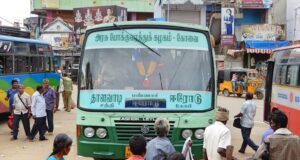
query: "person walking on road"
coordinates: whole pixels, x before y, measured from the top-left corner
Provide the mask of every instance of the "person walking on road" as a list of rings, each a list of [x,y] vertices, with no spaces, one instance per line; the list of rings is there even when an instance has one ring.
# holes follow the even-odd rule
[[[18,80],[14,79],[11,81],[12,87],[12,88],[7,91],[7,95],[5,99],[7,102],[9,99],[9,110],[12,114],[13,112],[12,113],[13,106],[13,102],[15,94],[19,93],[18,92]]]
[[[29,122],[30,116],[30,111],[31,101],[30,97],[26,92],[25,94],[23,85],[19,85],[18,88],[18,93],[14,95],[13,108],[14,117],[13,124],[13,135],[12,140],[16,140],[18,136],[19,127],[19,123],[21,119],[27,138],[30,138],[30,120]]]
[[[156,130],[157,137],[148,142],[146,149],[147,149],[145,157],[146,160],[164,160],[170,155],[175,152],[176,152],[175,148],[173,146],[167,136],[170,130],[170,125],[168,120],[164,118],[157,118],[154,125],[155,132]]]
[[[66,111],[69,112],[71,111],[72,103],[72,98],[73,84],[72,80],[68,77],[67,73],[64,73],[62,78],[63,82],[64,89],[63,93],[64,105]]]
[[[61,133],[56,136],[53,143],[53,150],[51,154],[50,155],[47,160],[65,160],[63,156],[68,155],[70,151],[72,143],[72,138],[71,138],[67,135],[63,133]]]
[[[288,118],[285,113],[279,110],[277,110],[271,113],[270,124],[271,128],[274,130],[274,134],[267,137],[264,141],[260,146],[255,154],[254,153],[253,159],[257,160],[259,159],[280,160],[300,160],[300,140],[299,136],[294,135],[291,131],[287,129],[288,119]]]
[[[31,135],[30,140],[33,140],[34,138],[38,131],[39,133],[39,139],[40,141],[47,140],[44,135],[45,134],[46,122],[46,114],[47,116],[46,109],[46,104],[45,99],[43,96],[44,88],[41,86],[39,86],[38,85],[37,90],[32,96],[32,106],[31,111],[32,109],[32,115],[35,121],[31,131]]]
[[[216,121],[205,129],[204,136],[203,148],[204,158],[206,160],[221,160],[226,157],[226,152],[227,146],[231,145],[231,133],[229,129],[226,126],[229,116],[229,112],[226,108],[218,107],[215,116]]]
[[[56,98],[56,93],[53,89],[49,87],[49,81],[48,79],[44,79],[43,81],[43,85],[44,91],[43,95],[45,99],[46,105],[47,120],[48,124],[48,132],[49,134],[53,134],[54,127],[53,116],[53,112],[54,114],[57,110],[56,103],[57,103]]]
[[[251,131],[254,125],[254,119],[256,112],[256,105],[253,101],[253,94],[251,93],[246,93],[246,100],[243,104],[240,113],[233,117],[236,117],[234,118],[241,117],[241,131],[243,139],[243,142],[240,149],[239,150],[240,153],[245,153],[245,151],[248,144],[255,152],[258,148],[258,146],[252,141],[250,137]]]

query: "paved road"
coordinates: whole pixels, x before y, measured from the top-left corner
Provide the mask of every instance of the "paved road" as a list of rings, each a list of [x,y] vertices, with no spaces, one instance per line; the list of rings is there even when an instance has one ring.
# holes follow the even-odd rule
[[[0,121],[0,160],[14,160],[18,159],[23,160],[41,160],[45,159],[51,153],[53,140],[55,135],[59,133],[67,133],[73,138],[74,142],[72,146],[70,154],[64,158],[71,160],[91,160],[91,158],[88,158],[77,156],[76,151],[76,131],[75,127],[76,108],[70,112],[60,111],[55,114],[55,128],[54,135],[45,135],[50,140],[41,142],[37,140],[33,142],[30,142],[26,140],[22,126],[20,124],[20,133],[17,141],[10,141],[10,131],[7,126],[5,121]],[[230,111],[230,116],[231,118],[227,125],[230,129],[232,133],[232,142],[235,147],[234,151],[234,155],[239,159],[244,159],[254,153],[251,149],[247,148],[246,153],[244,155],[237,153],[242,141],[240,130],[232,127],[232,117],[239,112],[240,106],[244,100],[244,98],[218,96],[218,105],[228,108]],[[265,123],[262,123],[262,117],[263,101],[255,100],[258,106],[257,116],[255,118],[256,123],[252,133],[252,136],[255,142],[258,143],[262,132],[268,127]],[[74,93],[72,98],[76,99],[76,95]]]

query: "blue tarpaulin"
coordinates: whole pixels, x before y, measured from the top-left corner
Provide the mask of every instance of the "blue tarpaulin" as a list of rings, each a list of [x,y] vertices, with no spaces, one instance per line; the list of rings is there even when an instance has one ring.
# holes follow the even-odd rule
[[[271,54],[274,49],[287,46],[289,45],[289,42],[287,41],[262,41],[246,40],[245,42],[247,53],[258,53],[267,54]]]
[[[289,45],[289,42],[287,41],[259,41],[247,40],[245,41],[246,47],[246,48],[261,49],[272,50],[277,48],[284,47]]]

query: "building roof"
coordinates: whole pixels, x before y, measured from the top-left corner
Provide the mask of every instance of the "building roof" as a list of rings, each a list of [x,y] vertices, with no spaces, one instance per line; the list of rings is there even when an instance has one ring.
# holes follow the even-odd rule
[[[55,20],[50,23],[46,24],[43,28],[42,32],[45,33],[49,33],[54,32],[59,33],[57,32],[66,33],[72,33],[73,31],[73,27],[72,25],[67,23],[62,19],[59,17],[58,16]],[[59,25],[59,30],[58,28]]]
[[[101,27],[113,27],[114,25],[114,24],[122,26],[139,25],[146,25],[150,26],[152,25],[165,26],[169,26],[182,27],[194,29],[198,29],[206,31],[208,31],[208,28],[204,26],[195,24],[178,23],[174,22],[165,22],[147,21],[126,21],[128,22],[124,22],[108,23],[100,24],[88,27],[86,31],[94,29]]]

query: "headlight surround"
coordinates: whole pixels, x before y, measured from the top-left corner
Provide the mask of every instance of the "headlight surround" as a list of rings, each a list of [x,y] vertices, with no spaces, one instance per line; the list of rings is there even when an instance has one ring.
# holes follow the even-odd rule
[[[102,139],[106,137],[107,135],[107,130],[104,128],[98,128],[96,131],[97,138],[98,137]]]
[[[185,139],[189,138],[187,137],[192,137],[193,133],[193,131],[189,129],[186,129],[182,131],[182,137]]]
[[[86,127],[84,130],[84,135],[88,138],[90,138],[94,136],[95,134],[95,129],[91,127]]]
[[[204,137],[204,129],[197,129],[194,134],[195,138],[199,139],[203,139]]]

